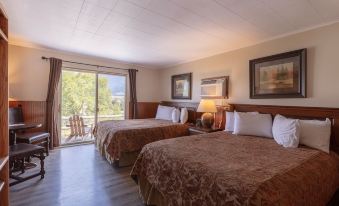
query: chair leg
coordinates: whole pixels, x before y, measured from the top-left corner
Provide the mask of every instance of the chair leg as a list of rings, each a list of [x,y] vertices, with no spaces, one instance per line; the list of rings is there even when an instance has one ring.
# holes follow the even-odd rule
[[[39,157],[40,161],[41,168],[40,172],[41,176],[41,179],[44,179],[45,172],[44,167],[44,158],[45,160],[44,152],[41,152]]]
[[[49,142],[48,140],[45,144],[46,156],[49,156]]]
[[[21,161],[21,172],[24,173],[25,171],[25,158],[22,158]]]

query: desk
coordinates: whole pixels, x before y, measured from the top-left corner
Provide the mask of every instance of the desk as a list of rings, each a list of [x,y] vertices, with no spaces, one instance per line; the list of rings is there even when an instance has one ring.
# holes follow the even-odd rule
[[[40,123],[16,123],[18,124],[13,124],[9,125],[9,129],[10,141],[10,145],[15,145],[16,143],[16,133],[20,131],[23,131],[29,129],[38,128],[42,126],[42,124]]]

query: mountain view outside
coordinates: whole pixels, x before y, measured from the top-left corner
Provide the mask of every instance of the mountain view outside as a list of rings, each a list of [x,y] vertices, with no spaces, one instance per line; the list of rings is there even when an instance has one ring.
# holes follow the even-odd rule
[[[66,70],[62,70],[62,89],[61,112],[61,144],[66,144],[87,141],[92,141],[93,139],[92,131],[95,125],[95,118],[97,114],[97,121],[100,121],[116,119],[125,119],[125,103],[126,81],[126,77],[122,76],[107,74],[98,74],[98,112],[96,109],[96,73]],[[75,127],[73,119],[77,118],[77,122]],[[82,121],[84,126],[81,126]]]

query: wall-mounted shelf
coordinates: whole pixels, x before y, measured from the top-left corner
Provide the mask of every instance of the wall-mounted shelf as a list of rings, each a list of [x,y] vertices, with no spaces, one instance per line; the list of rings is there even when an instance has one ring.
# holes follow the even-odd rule
[[[8,161],[8,157],[2,157],[4,158],[0,158],[0,172],[2,169]]]
[[[5,182],[1,180],[0,181],[0,192],[1,192],[5,185]]]
[[[0,34],[1,38],[3,38],[7,43],[8,41],[8,39],[4,32],[0,29]]]

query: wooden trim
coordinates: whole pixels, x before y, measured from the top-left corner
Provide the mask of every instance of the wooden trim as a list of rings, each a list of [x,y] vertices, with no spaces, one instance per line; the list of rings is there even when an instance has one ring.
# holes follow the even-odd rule
[[[158,105],[159,105],[159,102],[137,102],[136,105],[137,110],[137,114],[136,119],[142,119],[151,118],[155,118]],[[132,109],[133,103],[130,102],[129,105],[129,119],[132,119]]]
[[[8,37],[8,22],[6,13],[1,3],[0,4],[0,34],[2,38],[0,38],[0,95],[0,155],[0,180],[1,184],[0,195],[0,205],[5,206],[9,205],[9,195],[8,191],[9,173],[8,167],[9,168],[8,158],[9,152],[9,145],[8,122]]]
[[[306,119],[324,119],[329,118],[332,122],[331,145],[331,149],[339,153],[339,108],[332,108],[312,107],[290,106],[283,106],[261,105],[237,104],[231,104],[231,110],[235,110],[237,111],[244,112],[257,111],[261,113],[268,113],[273,115],[280,114],[291,118]]]

